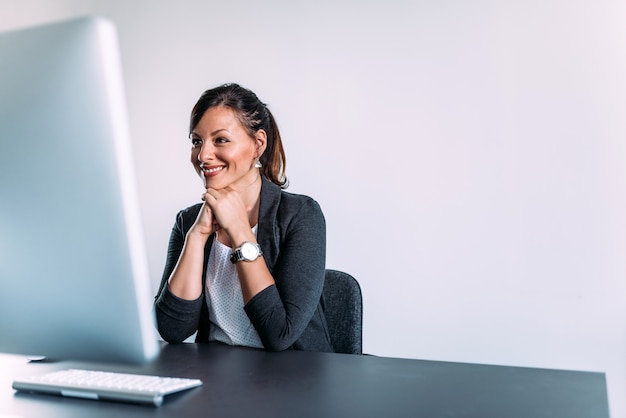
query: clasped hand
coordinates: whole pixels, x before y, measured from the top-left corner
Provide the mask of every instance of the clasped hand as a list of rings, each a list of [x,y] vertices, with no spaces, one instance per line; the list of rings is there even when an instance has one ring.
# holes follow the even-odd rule
[[[242,231],[250,229],[249,215],[251,208],[246,206],[238,192],[230,187],[218,190],[210,188],[202,195],[203,205],[193,227],[197,232],[207,236],[219,230],[224,230],[231,240],[235,231]]]

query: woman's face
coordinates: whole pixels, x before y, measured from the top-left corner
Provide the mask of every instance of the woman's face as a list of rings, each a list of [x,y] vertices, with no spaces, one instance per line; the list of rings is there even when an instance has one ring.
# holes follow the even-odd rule
[[[248,133],[237,117],[234,111],[227,107],[219,106],[209,108],[204,114],[190,135],[192,145],[191,154],[191,161],[196,171],[202,179],[206,188],[221,189],[228,187],[246,186],[258,179],[259,170],[253,166],[265,148],[266,135],[264,131],[260,129],[252,138]]]

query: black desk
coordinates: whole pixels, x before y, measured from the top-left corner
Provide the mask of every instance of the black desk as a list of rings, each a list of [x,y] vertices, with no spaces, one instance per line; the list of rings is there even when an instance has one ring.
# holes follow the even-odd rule
[[[316,417],[424,417],[531,418],[536,417],[609,418],[605,375],[596,373],[452,363],[337,354],[294,352],[272,353],[251,349],[212,345],[165,345],[158,361],[140,367],[75,362],[35,363],[28,364],[23,357],[0,355],[0,414],[28,417],[114,417],[175,416],[179,418],[196,417]],[[204,382],[203,387],[169,397],[160,408],[136,405],[17,393],[10,388],[14,376],[34,374],[70,367],[77,367],[126,372],[201,378]]]

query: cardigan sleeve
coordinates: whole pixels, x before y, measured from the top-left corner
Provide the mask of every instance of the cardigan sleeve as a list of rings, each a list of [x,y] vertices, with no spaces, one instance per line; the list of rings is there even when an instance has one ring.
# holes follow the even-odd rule
[[[188,209],[178,214],[171,232],[164,271],[154,305],[157,329],[164,340],[171,343],[183,342],[187,338],[197,331],[202,307],[204,300],[204,292],[198,299],[191,301],[179,298],[170,291],[168,281],[182,251],[186,232],[189,227],[188,223],[195,219],[193,212]],[[202,280],[201,276],[198,280]]]
[[[245,311],[256,329],[266,349],[272,351],[280,351],[292,347],[302,336],[318,308],[324,283],[326,244],[326,228],[324,216],[318,204],[312,198],[307,198],[286,224],[281,226],[284,235],[280,244],[280,252],[272,271],[275,284],[261,291],[246,304]]]

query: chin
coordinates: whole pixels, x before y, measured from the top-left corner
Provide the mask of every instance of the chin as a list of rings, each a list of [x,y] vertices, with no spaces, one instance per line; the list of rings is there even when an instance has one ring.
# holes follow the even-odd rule
[[[225,188],[230,184],[218,181],[211,181],[205,180],[204,182],[205,188],[211,188],[216,190],[220,190]]]

